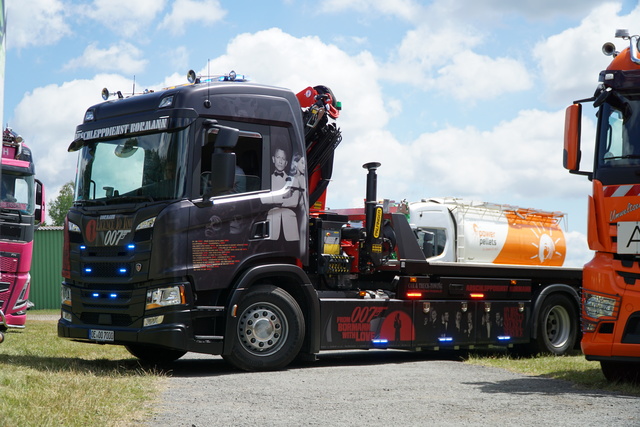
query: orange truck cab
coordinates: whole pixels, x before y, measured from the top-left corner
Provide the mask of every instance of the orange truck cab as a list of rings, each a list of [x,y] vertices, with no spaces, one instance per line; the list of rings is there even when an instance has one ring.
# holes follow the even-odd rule
[[[603,54],[614,57],[607,69],[600,72],[598,88],[592,98],[575,101],[566,111],[563,164],[572,173],[585,175],[594,183],[588,206],[588,242],[595,255],[583,270],[582,309],[581,313],[583,334],[581,346],[587,359],[600,361],[603,373],[609,381],[623,380],[640,381],[640,57],[638,50],[639,35],[630,36],[627,30],[617,30],[615,36],[629,42],[629,46],[619,53],[612,43],[604,43]],[[580,171],[580,129],[583,103],[592,103],[597,110],[597,132],[592,171]]]

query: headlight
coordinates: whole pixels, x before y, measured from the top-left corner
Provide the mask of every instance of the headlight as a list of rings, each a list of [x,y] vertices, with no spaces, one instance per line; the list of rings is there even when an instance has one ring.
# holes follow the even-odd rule
[[[155,223],[156,217],[153,217],[143,221],[137,225],[136,230],[137,231],[150,228],[154,228],[153,227]]]
[[[147,290],[146,309],[148,310],[167,306],[185,304],[184,286],[182,285],[172,286]]]
[[[71,306],[72,304],[72,300],[71,289],[68,287],[63,285],[62,287],[61,285],[61,304],[63,305],[67,305]]]
[[[603,317],[608,317],[617,318],[618,311],[616,306],[618,299],[593,294],[585,292],[583,296],[585,314],[589,317],[596,319]]]

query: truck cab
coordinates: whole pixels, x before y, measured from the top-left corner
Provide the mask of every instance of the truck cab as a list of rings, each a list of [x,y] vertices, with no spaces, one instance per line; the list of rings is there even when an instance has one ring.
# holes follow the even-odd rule
[[[28,299],[30,287],[30,271],[32,255],[34,232],[38,224],[43,220],[44,210],[44,191],[42,183],[35,178],[35,169],[31,151],[18,134],[7,128],[3,133],[1,190],[0,195],[0,265],[2,277],[0,281],[0,331],[10,327],[23,328],[26,321],[26,310],[31,307]]]
[[[594,183],[588,206],[588,246],[595,251],[594,258],[584,266],[582,297],[582,318],[583,330],[582,349],[587,359],[600,361],[603,373],[610,380],[623,380],[640,381],[640,291],[638,287],[640,276],[640,134],[640,56],[638,52],[639,35],[630,36],[627,30],[618,30],[615,35],[630,44],[619,53],[612,43],[604,43],[603,54],[614,57],[607,69],[600,72],[599,84],[593,97],[576,101],[566,109],[564,167],[572,173],[586,176]],[[591,102],[596,109],[597,127],[593,164],[585,170],[581,170],[580,129],[582,114],[582,106]]]

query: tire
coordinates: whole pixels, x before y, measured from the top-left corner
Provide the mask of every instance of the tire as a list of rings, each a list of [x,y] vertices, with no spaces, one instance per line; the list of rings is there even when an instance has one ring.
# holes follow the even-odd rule
[[[576,306],[568,295],[560,294],[551,294],[544,299],[540,308],[537,325],[537,338],[532,342],[534,350],[538,353],[549,353],[555,355],[565,355],[574,348],[578,334],[578,315]]]
[[[225,360],[241,370],[252,371],[282,369],[295,359],[299,352],[303,343],[305,327],[304,316],[299,306],[293,297],[281,288],[268,285],[259,285],[249,291],[239,304],[237,324],[231,353],[224,356]]]
[[[601,369],[606,379],[610,382],[623,382],[637,385],[640,384],[640,363],[611,361],[600,361]]]
[[[1,344],[4,340],[4,335],[1,331],[0,333],[0,342]]]
[[[124,346],[131,354],[144,362],[151,364],[160,364],[172,362],[182,357],[187,351],[168,349],[149,345],[139,344],[131,344]]]

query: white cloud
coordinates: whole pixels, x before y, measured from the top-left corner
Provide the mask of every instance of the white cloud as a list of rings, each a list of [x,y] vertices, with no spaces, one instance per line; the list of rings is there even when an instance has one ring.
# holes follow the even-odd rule
[[[122,37],[128,38],[139,34],[153,22],[158,14],[164,10],[167,0],[94,0],[91,5],[74,6],[76,12],[97,21]]]
[[[438,77],[432,80],[432,87],[437,88],[444,88],[445,92],[462,101],[473,102],[481,99],[485,100],[505,93],[521,91],[530,89],[533,83],[527,67],[522,63],[510,58],[492,58],[467,51],[454,56],[451,62],[438,70]]]
[[[515,13],[530,19],[551,19],[559,16],[580,17],[584,15],[585,11],[593,7],[601,4],[603,0],[565,0],[561,1],[553,0],[522,0],[516,1],[494,0],[448,0],[447,2],[453,10],[451,12],[465,17],[478,19],[479,14],[485,17],[489,15],[500,16],[510,13]]]
[[[394,16],[407,21],[416,21],[425,9],[419,2],[411,0],[326,0],[319,3],[321,12],[328,13],[338,13],[347,10],[356,10],[360,13],[387,16]]]
[[[222,7],[218,0],[175,0],[170,13],[166,15],[159,25],[159,29],[166,29],[176,36],[185,32],[185,27],[197,22],[210,25],[223,19],[227,12]]]
[[[478,54],[474,50],[481,46],[486,36],[471,26],[460,28],[443,18],[448,12],[441,11],[437,18],[430,17],[429,22],[424,22],[406,33],[397,50],[391,56],[385,66],[387,75],[395,80],[410,84],[424,91],[444,92],[448,96],[452,95],[456,99],[473,102],[480,99],[487,100],[503,94],[527,90],[532,87],[533,78],[528,68],[522,61],[507,57],[494,57]]]
[[[143,52],[131,44],[126,42],[121,42],[106,49],[98,49],[98,43],[93,43],[86,47],[82,55],[69,61],[64,67],[65,69],[88,68],[106,72],[118,72],[126,74],[132,74],[140,72],[144,69],[148,61],[140,58]]]
[[[62,38],[70,35],[72,31],[66,20],[65,6],[61,0],[8,0],[6,4],[7,22],[7,49],[20,49],[33,46],[44,46],[56,44]]]
[[[212,60],[209,65],[212,74],[220,74],[233,70],[241,74],[248,74],[252,80],[261,83],[290,88],[296,92],[302,90],[308,86],[324,85],[330,87],[338,99],[349,112],[339,120],[345,127],[347,122],[356,130],[382,127],[387,123],[389,116],[378,81],[379,69],[373,57],[366,51],[351,57],[335,46],[323,42],[317,37],[308,37],[296,38],[276,28],[251,34],[247,33],[237,36],[228,44],[226,54]],[[207,75],[207,65],[198,72]],[[324,64],[340,64],[340,67],[328,67]]]
[[[593,258],[593,251],[589,250],[586,237],[584,234],[574,231],[565,232],[567,252],[565,259],[564,266],[571,267],[582,267]]]
[[[615,43],[619,50],[628,47],[628,43],[614,38],[615,28],[629,28],[631,32],[640,18],[640,6],[626,16],[619,16],[620,4],[614,3],[607,3],[595,8],[581,22],[579,26],[570,28],[539,43],[534,50],[534,56],[539,63],[547,98],[554,103],[566,104],[572,100],[586,98],[592,95],[596,87],[599,72],[606,68],[611,59],[601,54],[601,47],[604,42],[610,41]]]
[[[577,179],[562,168],[563,111],[550,113],[534,110],[521,112],[514,120],[501,123],[489,131],[482,132],[473,127],[459,128],[450,127],[435,132],[422,134],[414,141],[402,143],[383,130],[352,133],[345,123],[345,140],[339,149],[340,153],[336,158],[334,177],[340,188],[330,187],[330,200],[333,207],[352,207],[346,194],[357,194],[362,201],[364,184],[347,188],[344,183],[364,180],[364,173],[359,169],[362,163],[373,160],[382,161],[378,179],[379,198],[418,200],[425,197],[454,196],[499,203],[518,204],[518,200],[526,200],[546,198],[571,199],[582,202],[591,189],[587,179]],[[586,122],[585,137],[592,133]]]

